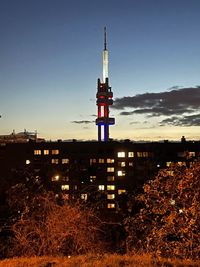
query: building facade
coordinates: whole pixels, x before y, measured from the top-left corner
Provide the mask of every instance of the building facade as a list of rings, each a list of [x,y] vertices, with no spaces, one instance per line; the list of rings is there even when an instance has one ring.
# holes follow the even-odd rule
[[[36,179],[43,174],[51,190],[55,191],[56,194],[61,194],[66,201],[76,198],[87,202],[93,194],[95,197],[92,201],[105,210],[117,212],[122,197],[135,192],[141,189],[145,181],[153,179],[160,169],[169,167],[174,161],[180,165],[185,165],[190,166],[194,161],[200,157],[200,142],[181,142],[177,143],[167,142],[137,143],[128,141],[120,142],[41,142],[39,143],[31,141],[27,143],[0,144],[0,153],[1,179],[7,179],[13,183],[14,175],[16,171],[28,171],[34,173]]]

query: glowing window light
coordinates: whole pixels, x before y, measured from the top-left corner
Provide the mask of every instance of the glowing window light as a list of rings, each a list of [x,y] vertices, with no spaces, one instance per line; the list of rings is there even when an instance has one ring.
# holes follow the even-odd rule
[[[61,185],[61,189],[64,190],[69,190],[69,185]]]
[[[105,190],[105,186],[104,185],[100,185],[99,184],[98,189],[101,191]]]
[[[59,159],[52,159],[51,162],[53,164],[59,164]]]
[[[117,175],[120,176],[125,176],[126,174],[127,173],[123,170],[119,170],[118,172],[117,170]]]
[[[60,177],[59,175],[56,175],[52,177],[52,181],[59,181]]]
[[[107,190],[115,190],[115,185],[107,185]]]
[[[149,155],[149,153],[147,152],[137,152],[137,157],[148,157]]]
[[[118,152],[117,154],[118,158],[124,158],[125,156],[125,152]]]
[[[49,155],[49,150],[44,150],[43,153],[44,151],[44,155]]]
[[[115,194],[108,194],[107,197],[107,199],[115,199]]]
[[[34,150],[34,155],[41,155],[41,150]]]
[[[118,162],[118,166],[123,167],[127,166],[126,165],[126,162]]]
[[[107,163],[114,163],[114,159],[112,158],[107,158]]]
[[[91,158],[90,161],[90,165],[94,164],[95,162],[96,164],[96,158]]]
[[[107,172],[114,172],[114,167],[107,167]]]
[[[52,155],[58,155],[59,154],[59,150],[58,149],[54,149],[53,151],[52,149]]]
[[[108,203],[107,206],[108,209],[114,209],[115,207],[115,203]]]
[[[128,157],[130,158],[134,157],[134,152],[128,152]]]
[[[81,194],[81,199],[86,201],[87,199],[87,194],[85,193],[83,194]]]
[[[104,163],[104,159],[100,158],[99,159],[99,163]]]
[[[63,159],[62,160],[62,164],[68,164],[69,163],[69,159],[67,158]]]
[[[169,167],[172,165],[172,162],[166,162],[166,166]]]
[[[125,189],[119,189],[118,192],[119,196],[120,195],[127,192],[126,191]]]

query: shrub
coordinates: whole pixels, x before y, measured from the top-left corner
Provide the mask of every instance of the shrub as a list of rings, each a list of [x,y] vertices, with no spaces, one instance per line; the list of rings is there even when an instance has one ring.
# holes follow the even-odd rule
[[[87,251],[94,252],[101,251],[103,247],[99,238],[100,230],[100,222],[91,209],[87,209],[78,203],[71,205],[73,204],[58,205],[53,193],[45,193],[47,194],[37,195],[33,197],[31,205],[24,205],[24,209],[20,214],[20,218],[13,224],[12,229],[14,236],[12,250],[11,254],[21,256],[31,256],[35,255],[39,256],[44,255],[56,255],[61,254],[68,255],[84,253],[89,252]]]
[[[139,202],[142,207],[137,215],[133,217],[128,217],[124,222],[128,237],[127,238],[127,251],[148,252],[155,252],[160,255],[166,257],[170,257],[191,258],[196,259],[200,257],[200,173],[200,162],[196,162],[190,167],[175,165],[160,171],[153,181],[148,181],[144,186],[144,192],[137,197],[134,201]]]

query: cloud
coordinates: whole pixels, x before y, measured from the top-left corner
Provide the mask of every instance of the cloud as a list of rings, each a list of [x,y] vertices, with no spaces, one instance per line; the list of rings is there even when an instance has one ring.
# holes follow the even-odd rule
[[[169,118],[165,119],[160,122],[160,126],[172,125],[175,126],[186,126],[184,127],[193,126],[200,126],[200,114],[196,114],[194,115],[190,115],[181,117],[175,116],[173,116]]]
[[[130,125],[139,124],[139,121],[134,121],[129,123]]]
[[[94,123],[94,121],[82,120],[78,121],[71,121],[71,123],[80,124],[87,124]]]
[[[114,104],[112,108],[119,110],[123,110],[127,108],[132,109],[131,111],[123,111],[119,114],[125,116],[136,114],[145,114],[149,117],[158,116],[167,116],[180,115],[186,113],[193,113],[200,108],[200,86],[197,87],[185,88],[172,87],[176,89],[169,91],[157,93],[148,93],[140,94],[133,96],[124,97],[120,98],[116,98]]]

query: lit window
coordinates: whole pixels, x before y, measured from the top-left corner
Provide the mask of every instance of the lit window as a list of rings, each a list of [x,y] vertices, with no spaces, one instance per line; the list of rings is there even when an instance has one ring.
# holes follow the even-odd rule
[[[49,155],[49,150],[44,150],[44,155]]]
[[[52,151],[52,155],[58,155],[59,154],[59,150],[57,149],[53,150]]]
[[[133,167],[134,163],[133,165],[133,162],[129,162],[129,166],[132,167]]]
[[[119,176],[125,176],[126,173],[124,172],[126,171],[120,170],[117,172],[118,177]]]
[[[62,159],[62,164],[68,164],[69,163],[69,159],[65,158],[66,159]]]
[[[59,159],[52,159],[51,162],[53,164],[58,164],[59,163]]]
[[[149,153],[147,152],[137,152],[137,157],[148,157],[149,155]]]
[[[166,162],[166,166],[169,167],[171,166],[172,162]]]
[[[114,172],[114,167],[107,167],[107,172]]]
[[[188,152],[188,157],[195,157],[195,152]]]
[[[95,175],[91,175],[90,178],[90,182],[95,182],[93,181],[97,178],[96,177]]]
[[[41,150],[34,150],[34,155],[41,155]]]
[[[59,181],[59,177],[60,179],[59,175],[56,175],[52,177],[52,181]]]
[[[81,194],[81,199],[86,201],[87,199],[87,194]]]
[[[115,185],[107,185],[107,190],[115,190]]]
[[[125,189],[119,189],[118,192],[119,196],[120,195],[127,192],[126,191]]]
[[[99,161],[99,163],[104,163],[104,159],[100,158]]]
[[[107,199],[115,199],[115,194],[108,194],[107,197]]]
[[[114,159],[112,158],[107,158],[107,163],[114,163]]]
[[[98,189],[102,191],[105,190],[105,186],[104,185],[100,185],[99,184]]]
[[[69,190],[69,185],[61,185],[61,189],[64,190]]]
[[[78,190],[78,186],[76,185],[74,185],[74,190]]]
[[[95,162],[96,164],[96,160],[97,159],[94,158],[90,159],[90,165],[94,164]]]
[[[126,162],[118,162],[118,166],[121,167],[125,167],[126,166]]]
[[[176,163],[180,166],[186,166],[186,162],[178,162]]]
[[[117,154],[118,158],[124,158],[125,156],[125,152],[118,152]]]
[[[30,160],[26,160],[26,165],[29,165],[31,163]]]
[[[108,203],[107,206],[108,209],[112,209],[115,208],[115,203]]]
[[[115,179],[115,177],[113,176],[107,176],[107,181],[114,181]]]
[[[128,157],[130,158],[134,157],[134,152],[128,152]]]

